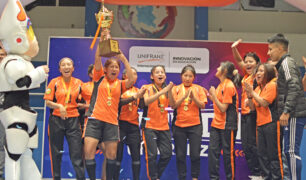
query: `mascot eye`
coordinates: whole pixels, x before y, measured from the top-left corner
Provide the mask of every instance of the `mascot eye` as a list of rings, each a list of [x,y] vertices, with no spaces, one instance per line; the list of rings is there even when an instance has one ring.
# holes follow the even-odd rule
[[[17,43],[21,43],[22,41],[22,39],[21,38],[17,38],[16,41]]]

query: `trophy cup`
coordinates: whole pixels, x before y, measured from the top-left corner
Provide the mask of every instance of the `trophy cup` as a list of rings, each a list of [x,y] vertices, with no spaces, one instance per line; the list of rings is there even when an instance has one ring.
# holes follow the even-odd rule
[[[102,28],[101,35],[101,40],[99,43],[100,52],[100,56],[106,57],[110,57],[120,54],[119,48],[118,41],[112,39],[110,33],[110,28],[113,21],[113,12],[108,10],[104,5],[104,0],[102,0],[101,3],[101,8],[99,12],[95,14],[98,25]]]

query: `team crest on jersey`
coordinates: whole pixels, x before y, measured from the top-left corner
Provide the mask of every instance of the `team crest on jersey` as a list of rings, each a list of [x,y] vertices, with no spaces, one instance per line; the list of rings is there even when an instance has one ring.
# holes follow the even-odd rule
[[[51,92],[52,91],[51,88],[48,88],[46,91],[46,93],[48,96]]]

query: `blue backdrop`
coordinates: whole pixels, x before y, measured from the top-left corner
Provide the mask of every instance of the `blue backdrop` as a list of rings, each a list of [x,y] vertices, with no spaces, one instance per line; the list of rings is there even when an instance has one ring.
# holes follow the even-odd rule
[[[208,89],[212,85],[216,86],[219,82],[215,77],[216,70],[220,63],[225,60],[229,60],[234,62],[230,46],[230,42],[187,41],[144,40],[125,39],[118,39],[120,48],[128,59],[130,56],[130,48],[135,46],[158,47],[169,47],[198,48],[206,48],[209,53],[208,59],[204,59],[209,62],[208,72],[204,73],[198,72],[194,83],[198,84]],[[92,38],[50,38],[49,53],[48,63],[50,68],[49,80],[60,75],[58,71],[58,63],[61,58],[65,57],[69,57],[74,60],[75,70],[73,76],[79,78],[85,82],[89,80],[87,76],[87,69],[88,65],[94,62],[94,52],[89,49]],[[202,112],[203,120],[203,132],[201,152],[201,171],[199,179],[208,179],[208,171],[207,152],[209,141],[209,129],[213,114],[212,105],[210,101]],[[45,116],[44,130],[43,157],[42,170],[43,178],[51,178],[51,166],[49,152],[49,147],[47,131],[48,124],[49,110],[47,109]],[[248,169],[245,161],[243,152],[241,149],[240,132],[238,131],[236,146],[236,179],[247,179],[248,173]],[[243,54],[248,51],[256,51],[261,59],[266,59],[267,44],[253,43],[242,43],[239,47],[240,52]],[[62,178],[74,178],[75,174],[69,158],[69,152],[66,142],[65,145],[62,163]],[[125,148],[124,158],[122,164],[120,179],[132,179],[131,161],[128,150]],[[174,149],[173,156],[161,179],[177,179],[177,175]],[[147,72],[139,72],[136,86],[140,87],[144,84],[150,84],[150,74]],[[167,82],[172,81],[176,84],[181,84],[180,73],[167,73]],[[103,154],[97,150],[96,160],[97,162],[97,178],[101,177],[101,166],[103,159]],[[142,154],[141,165],[141,179],[147,179],[146,172],[145,159]],[[220,161],[221,178],[224,179],[223,164],[222,158]],[[190,168],[189,155],[186,167]],[[169,111],[169,119],[171,120],[172,113]],[[190,174],[190,169],[188,169],[188,174]],[[143,148],[141,153],[143,154]]]

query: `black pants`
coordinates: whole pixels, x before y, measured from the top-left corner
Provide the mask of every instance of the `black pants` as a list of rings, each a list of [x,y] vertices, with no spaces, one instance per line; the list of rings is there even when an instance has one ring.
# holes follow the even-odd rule
[[[261,174],[259,162],[258,157],[258,153],[256,141],[256,112],[251,112],[251,113],[243,115],[241,115],[241,137],[243,152],[244,152],[248,167],[251,173],[251,175],[256,176],[260,176]]]
[[[175,143],[176,161],[177,169],[179,177],[180,180],[186,180],[186,165],[187,145],[187,140],[189,140],[189,145],[191,164],[191,174],[192,178],[198,178],[200,171],[200,152],[201,148],[202,130],[202,125],[198,125],[194,126],[188,127],[183,128],[176,126],[173,127],[173,136]]]
[[[116,161],[117,167],[116,176],[115,180],[119,178],[121,162],[123,158],[123,152],[124,144],[128,145],[130,150],[132,161],[133,176],[133,180],[137,180],[139,179],[140,167],[140,144],[141,140],[140,135],[140,131],[138,126],[130,123],[126,121],[119,121],[120,138],[120,142],[118,143],[117,150],[117,156]]]
[[[83,161],[83,149],[81,135],[81,131],[78,117],[69,118],[65,120],[63,120],[59,117],[51,115],[49,119],[49,143],[51,151],[50,153],[51,159],[51,164],[53,171],[52,173],[54,180],[61,180],[61,163],[63,150],[64,136],[66,136],[69,148],[69,153],[72,164],[76,173],[76,178],[79,180],[85,180],[85,171]]]
[[[258,145],[259,159],[260,165],[266,179],[281,180],[283,177],[283,166],[281,158],[281,153],[282,153],[281,149],[280,134],[281,134],[279,122],[272,122],[258,127]]]
[[[237,130],[218,129],[213,127],[211,127],[210,132],[210,140],[208,152],[208,162],[210,179],[213,180],[218,180],[220,179],[219,174],[219,160],[221,152],[221,150],[223,150],[224,170],[225,168],[226,179],[229,180],[235,179],[235,153],[234,149],[235,141]]]
[[[170,132],[169,130],[163,131],[161,131],[145,128],[143,132],[143,137],[145,148],[147,171],[148,177],[152,180],[160,179],[161,176],[168,164],[171,159],[172,154],[171,141],[171,137]],[[160,153],[160,157],[158,163],[157,162],[157,149],[158,148]]]

